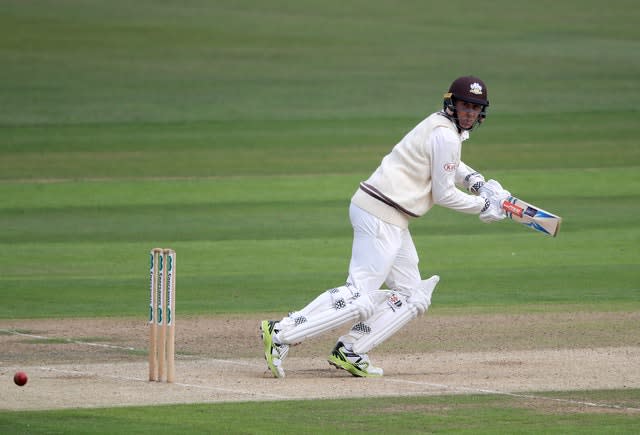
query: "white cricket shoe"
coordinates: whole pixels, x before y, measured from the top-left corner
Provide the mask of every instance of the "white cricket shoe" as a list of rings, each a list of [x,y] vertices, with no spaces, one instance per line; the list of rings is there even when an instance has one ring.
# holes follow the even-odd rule
[[[358,354],[348,349],[343,343],[338,341],[331,354],[328,358],[328,362],[337,368],[346,370],[354,376],[357,377],[378,377],[383,376],[383,368],[373,366],[370,361],[368,355],[364,354]]]
[[[289,345],[285,344],[278,344],[274,342],[273,335],[277,332],[275,329],[276,321],[265,320],[261,322],[261,333],[264,346],[264,355],[267,362],[267,365],[275,378],[285,378],[285,373],[282,367],[282,363],[289,351]]]

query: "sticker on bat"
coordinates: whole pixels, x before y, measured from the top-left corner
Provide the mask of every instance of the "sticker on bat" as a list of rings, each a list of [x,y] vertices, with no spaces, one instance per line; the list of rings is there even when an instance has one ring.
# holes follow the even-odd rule
[[[511,202],[506,201],[503,203],[503,207],[506,212],[517,216],[522,217],[524,209],[520,207]]]

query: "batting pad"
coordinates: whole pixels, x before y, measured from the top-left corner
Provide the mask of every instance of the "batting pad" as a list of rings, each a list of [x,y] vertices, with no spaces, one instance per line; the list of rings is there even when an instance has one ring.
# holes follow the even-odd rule
[[[338,300],[336,304],[321,310],[317,310],[311,314],[301,319],[300,317],[291,326],[291,322],[279,322],[281,329],[278,333],[277,337],[280,342],[286,344],[294,344],[328,331],[347,322],[354,322],[361,319],[365,319],[372,315],[374,311],[374,305],[371,299],[368,295],[364,294],[359,297],[350,303],[345,303],[343,299]]]
[[[431,301],[431,296],[439,280],[439,276],[435,275],[427,280],[421,281],[420,285],[414,290],[411,293],[408,297],[396,292],[390,292],[390,295],[384,303],[377,306],[375,314],[367,321],[369,327],[364,335],[358,334],[358,338],[353,342],[353,352],[360,354],[365,354],[383,342],[394,334],[410,321],[426,311],[430,305]]]
[[[357,321],[360,317],[359,311],[354,306],[350,306],[338,311],[336,310],[326,311],[312,317],[308,317],[306,322],[295,326],[293,329],[286,331],[280,331],[278,334],[279,341],[285,344],[292,344],[300,342],[312,337],[328,331],[349,321]]]

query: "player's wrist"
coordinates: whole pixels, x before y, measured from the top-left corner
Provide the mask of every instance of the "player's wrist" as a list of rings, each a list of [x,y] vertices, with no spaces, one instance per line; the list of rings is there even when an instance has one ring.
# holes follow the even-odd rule
[[[470,194],[478,195],[481,189],[485,182],[484,176],[478,172],[473,172],[465,176],[464,181],[464,186]]]
[[[485,184],[484,181],[478,181],[469,187],[469,192],[475,195],[478,195],[483,185]]]

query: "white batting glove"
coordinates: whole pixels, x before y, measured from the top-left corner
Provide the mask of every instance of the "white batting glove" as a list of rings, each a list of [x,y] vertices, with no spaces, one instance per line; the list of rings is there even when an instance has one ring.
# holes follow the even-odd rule
[[[485,206],[478,216],[480,220],[485,223],[490,223],[502,220],[506,217],[506,214],[502,207],[502,201],[498,202],[485,198]]]
[[[479,195],[486,199],[493,200],[501,202],[505,200],[512,195],[510,192],[504,189],[498,181],[491,179],[483,184],[479,189]]]
[[[482,185],[479,190],[479,195],[485,199],[485,206],[479,216],[480,220],[486,223],[490,223],[504,219],[507,216],[502,207],[503,202],[509,197],[511,196],[510,192],[502,188],[499,182],[495,180],[489,180]]]
[[[485,179],[482,174],[478,172],[474,172],[467,175],[464,179],[464,186],[471,194],[478,195],[481,187],[485,184]]]

